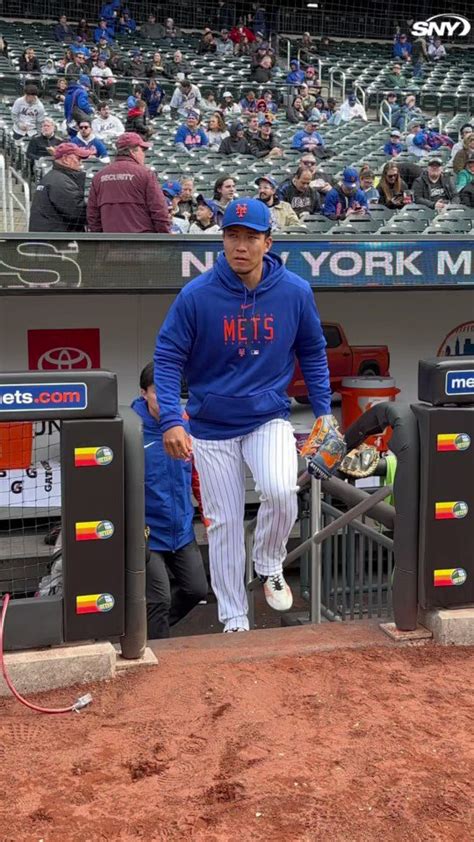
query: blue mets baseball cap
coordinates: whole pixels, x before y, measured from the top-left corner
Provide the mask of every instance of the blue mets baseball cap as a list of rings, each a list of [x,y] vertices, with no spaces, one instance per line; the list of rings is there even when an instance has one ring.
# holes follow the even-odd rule
[[[261,232],[265,232],[271,228],[271,221],[270,212],[267,206],[259,200],[248,197],[244,197],[230,202],[225,211],[221,225],[222,229],[233,226],[239,226],[246,227]]]
[[[203,204],[211,210],[214,216],[216,216],[219,210],[219,205],[213,200],[204,196],[205,195],[200,194],[197,197],[198,204]]]
[[[355,186],[359,183],[359,179],[357,170],[353,167],[346,167],[344,170],[342,175],[344,184],[351,187]]]
[[[162,186],[162,190],[165,195],[172,198],[175,198],[180,195],[182,191],[182,187],[180,183],[176,181],[167,181]]]
[[[278,187],[278,183],[275,178],[274,178],[270,175],[264,175],[255,179],[255,183],[258,187],[262,181],[267,181],[272,187],[276,189]]]

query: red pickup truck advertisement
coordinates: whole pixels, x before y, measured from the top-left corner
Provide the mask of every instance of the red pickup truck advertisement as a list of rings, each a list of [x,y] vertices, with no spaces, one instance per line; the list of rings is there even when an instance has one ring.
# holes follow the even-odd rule
[[[343,378],[353,376],[389,376],[390,356],[387,346],[378,345],[350,346],[341,324],[334,322],[323,322],[322,326],[327,344],[327,352],[332,391],[337,392],[340,387]],[[288,395],[295,398],[299,403],[307,403],[307,388],[299,364],[296,364],[293,378],[288,389]]]

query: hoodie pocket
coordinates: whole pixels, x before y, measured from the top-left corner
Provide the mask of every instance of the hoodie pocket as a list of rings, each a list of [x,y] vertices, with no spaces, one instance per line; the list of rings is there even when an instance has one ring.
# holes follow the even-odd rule
[[[273,390],[268,390],[252,395],[239,397],[235,396],[225,396],[211,393],[207,394],[198,411],[193,414],[194,418],[204,421],[215,422],[226,425],[233,426],[250,423],[252,420],[277,414],[288,409],[290,401]]]

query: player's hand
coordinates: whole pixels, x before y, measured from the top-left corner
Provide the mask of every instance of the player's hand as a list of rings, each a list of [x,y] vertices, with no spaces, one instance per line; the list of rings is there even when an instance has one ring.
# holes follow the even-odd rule
[[[192,445],[190,436],[186,432],[183,426],[179,425],[168,429],[163,435],[163,443],[165,450],[170,457],[177,459],[190,460],[192,453]]]

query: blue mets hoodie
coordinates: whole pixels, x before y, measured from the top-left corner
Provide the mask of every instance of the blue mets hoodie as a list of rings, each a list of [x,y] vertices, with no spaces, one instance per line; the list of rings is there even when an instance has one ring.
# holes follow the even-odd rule
[[[248,290],[221,253],[214,267],[185,286],[173,304],[158,335],[155,353],[155,382],[160,410],[162,432],[181,423],[180,390],[182,373],[188,382],[189,400],[186,408],[192,436],[203,439],[227,439],[247,434],[272,419],[290,417],[290,401],[286,393],[298,357],[308,390],[311,405],[316,416],[330,413],[330,387],[324,336],[311,289],[308,283],[286,269],[277,255],[265,255],[262,279],[254,290]]]
[[[151,550],[159,552],[169,551],[174,552],[194,540],[193,520],[194,512],[191,496],[192,463],[174,459],[167,455],[163,447],[161,425],[149,412],[146,401],[141,397],[133,401],[132,407],[142,420],[143,425],[145,456],[145,505],[146,525],[150,528],[149,546]],[[180,424],[186,425],[182,416]]]

